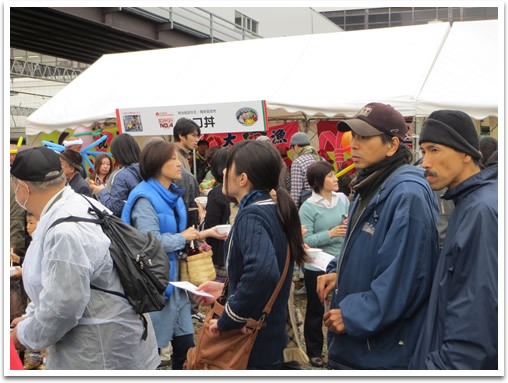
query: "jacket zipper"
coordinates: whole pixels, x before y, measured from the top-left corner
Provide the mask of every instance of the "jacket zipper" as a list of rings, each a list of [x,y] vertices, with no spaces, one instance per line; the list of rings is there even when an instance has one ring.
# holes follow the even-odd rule
[[[335,292],[336,296],[338,293],[338,280],[343,259],[344,259],[344,255],[347,249],[347,246],[352,235],[356,227],[361,220],[362,217],[365,211],[370,204],[370,202],[368,205],[364,207],[359,216],[355,224],[352,228],[347,239],[343,248],[337,269],[337,276]],[[376,222],[378,217],[376,212],[376,208],[379,202],[380,194],[383,189],[384,189],[384,185],[381,185],[378,191],[377,195],[377,199],[375,204],[374,211]],[[361,196],[360,196],[358,201],[358,205],[359,204],[361,200]]]
[[[229,241],[227,254],[225,262],[226,270],[226,275],[228,275],[228,263],[230,254],[230,250],[234,233],[232,229],[231,231],[231,234],[230,241]]]
[[[355,224],[351,229],[349,235],[343,248],[337,269],[337,276],[335,292],[336,296],[338,293],[338,288],[339,282],[338,280],[342,264],[347,248],[347,246],[351,237],[363,214],[367,207],[364,207],[359,216],[358,219]],[[361,197],[359,197],[359,202],[361,201]]]

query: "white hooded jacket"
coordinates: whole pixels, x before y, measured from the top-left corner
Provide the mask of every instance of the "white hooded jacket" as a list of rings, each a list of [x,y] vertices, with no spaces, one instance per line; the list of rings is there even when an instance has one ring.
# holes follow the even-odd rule
[[[91,217],[88,213],[89,203],[67,186],[46,205],[23,264],[24,287],[31,300],[24,320],[18,324],[17,335],[20,342],[28,349],[40,350],[47,347],[46,369],[78,369],[82,370],[121,369],[155,369],[160,362],[154,332],[149,316],[145,315],[148,325],[148,335],[146,340],[142,340],[143,322],[126,299],[89,288],[91,284],[104,289],[123,293],[119,278],[113,267],[113,261],[109,254],[110,241],[99,225],[83,222],[73,223],[65,222],[47,230],[56,219],[69,216]],[[94,202],[103,211],[104,206]]]

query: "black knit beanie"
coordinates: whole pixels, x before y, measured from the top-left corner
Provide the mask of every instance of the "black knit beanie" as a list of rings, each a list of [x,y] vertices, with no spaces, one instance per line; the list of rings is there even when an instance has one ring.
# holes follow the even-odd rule
[[[479,148],[479,137],[472,120],[467,114],[461,111],[453,110],[440,110],[432,112],[424,122],[419,141],[420,144],[424,142],[430,142],[444,145],[469,155],[474,159],[478,160],[482,157]]]

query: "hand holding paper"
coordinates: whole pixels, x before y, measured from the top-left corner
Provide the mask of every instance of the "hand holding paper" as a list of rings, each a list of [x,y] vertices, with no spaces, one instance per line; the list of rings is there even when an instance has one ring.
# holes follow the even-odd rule
[[[181,281],[177,282],[169,282],[169,283],[178,288],[180,288],[188,291],[196,295],[207,297],[212,297],[213,299],[213,295],[203,291],[198,291],[196,286],[193,284],[187,281]]]
[[[335,257],[327,253],[321,251],[321,252],[317,253],[313,253],[309,254],[311,258],[311,262],[306,263],[317,268],[321,270],[326,271],[326,268],[329,262],[335,258]]]

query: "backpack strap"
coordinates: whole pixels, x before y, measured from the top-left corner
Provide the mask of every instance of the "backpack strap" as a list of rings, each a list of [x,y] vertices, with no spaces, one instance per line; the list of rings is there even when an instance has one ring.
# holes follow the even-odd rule
[[[71,216],[60,218],[56,220],[49,226],[48,230],[61,223],[66,222],[86,222],[93,223],[101,225],[104,221],[103,218],[106,213],[101,211],[91,203],[88,199],[82,196],[87,200],[92,207],[88,209],[88,213],[92,215],[97,215],[102,218],[87,218],[83,217]],[[129,301],[127,296],[119,292],[114,291],[101,288],[94,285],[90,284],[91,289],[114,295],[125,299]],[[143,329],[142,340],[146,340],[147,336],[147,327],[148,329],[147,321],[143,314],[139,314],[141,320],[143,324]]]
[[[90,284],[90,288],[96,290],[100,291],[114,295],[127,299],[127,297],[123,294],[118,292],[105,289],[98,287],[94,285]]]
[[[67,217],[59,218],[52,223],[48,229],[48,230],[57,225],[64,222],[86,222],[98,224],[100,224],[104,221],[102,219],[98,219],[88,218],[74,216],[71,216]],[[97,287],[97,286],[90,284],[91,289],[92,289],[100,291],[121,297],[127,299],[128,299],[127,296],[119,292],[109,290]]]
[[[87,218],[83,217],[71,216],[60,218],[56,220],[49,226],[48,230],[57,225],[63,222],[87,222],[99,224],[103,224],[103,219],[107,212],[99,210],[95,205],[91,203],[89,199],[84,196],[85,195],[79,194],[90,204],[90,208],[88,208],[88,213],[93,216],[100,217],[98,218]]]
[[[103,220],[102,219],[88,218],[73,216],[70,216],[66,217],[60,218],[56,220],[49,226],[48,231],[55,226],[61,223],[66,222],[88,222],[98,224],[102,224]]]

